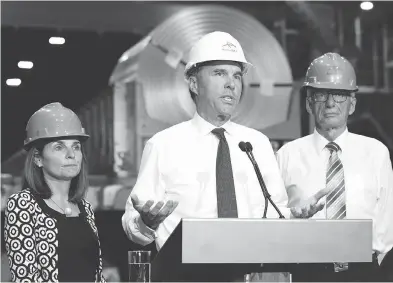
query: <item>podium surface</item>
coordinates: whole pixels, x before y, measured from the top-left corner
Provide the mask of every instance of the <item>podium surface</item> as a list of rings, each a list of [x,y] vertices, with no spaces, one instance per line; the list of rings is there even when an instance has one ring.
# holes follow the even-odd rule
[[[181,224],[182,234],[182,263],[272,263],[335,262],[366,262],[371,261],[372,249],[372,222],[368,220],[333,220],[269,219],[184,219]]]
[[[372,220],[364,220],[286,219],[235,219],[222,218],[218,219],[182,219],[179,224],[156,256],[152,264],[152,281],[163,272],[173,275],[167,279],[174,280],[176,273],[180,274],[182,269],[196,270],[203,265],[227,265],[233,268],[234,264],[244,266],[248,264],[275,263],[318,263],[341,262],[372,262]]]

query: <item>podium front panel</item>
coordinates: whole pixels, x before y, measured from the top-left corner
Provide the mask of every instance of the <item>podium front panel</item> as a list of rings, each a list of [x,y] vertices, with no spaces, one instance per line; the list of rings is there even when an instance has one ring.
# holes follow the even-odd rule
[[[349,220],[291,219],[182,219],[181,263],[307,263],[346,262],[372,262],[372,220]]]

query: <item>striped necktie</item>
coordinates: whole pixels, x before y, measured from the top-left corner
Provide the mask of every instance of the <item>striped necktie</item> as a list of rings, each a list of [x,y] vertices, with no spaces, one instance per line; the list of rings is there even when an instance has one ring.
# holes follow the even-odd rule
[[[331,152],[326,178],[326,185],[329,190],[326,199],[326,219],[342,219],[346,218],[345,190],[344,172],[342,164],[338,156],[338,152],[340,148],[336,143],[331,142],[325,146]],[[339,263],[334,261],[334,271],[337,272],[348,270],[348,262],[343,262]]]
[[[326,185],[329,190],[326,199],[326,219],[341,219],[346,218],[345,184],[344,177],[344,173],[343,166],[337,154],[340,148],[335,142],[331,142],[325,146],[331,153],[329,160],[328,168],[326,178]]]
[[[234,182],[229,147],[226,139],[224,133],[225,129],[221,128],[212,129],[212,133],[219,139],[219,143],[217,152],[216,163],[216,182],[217,200],[218,218],[238,218],[237,206]]]

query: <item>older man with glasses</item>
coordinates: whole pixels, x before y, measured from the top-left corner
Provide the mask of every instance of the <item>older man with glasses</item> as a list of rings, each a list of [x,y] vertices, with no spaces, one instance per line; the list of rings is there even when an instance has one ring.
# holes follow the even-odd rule
[[[306,103],[307,112],[315,119],[315,129],[312,134],[286,144],[276,154],[289,199],[288,207],[297,207],[322,189],[326,191],[326,196],[321,199],[324,208],[313,215],[306,211],[291,209],[293,217],[300,218],[351,219],[372,219],[373,223],[373,261],[366,263],[351,263],[309,264],[299,265],[293,272],[293,282],[306,281],[310,282],[331,281],[351,282],[356,281],[383,281],[379,266],[384,256],[393,246],[393,171],[387,147],[378,140],[348,132],[347,125],[348,116],[354,113],[356,104],[355,94],[357,90],[355,72],[352,66],[346,59],[335,53],[328,53],[312,61],[307,71],[306,77],[301,92],[307,96]]]

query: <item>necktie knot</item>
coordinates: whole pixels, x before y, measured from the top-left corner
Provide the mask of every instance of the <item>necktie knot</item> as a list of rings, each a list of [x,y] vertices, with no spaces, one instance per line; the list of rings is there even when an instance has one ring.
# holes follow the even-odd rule
[[[335,144],[337,143],[331,142],[327,144],[326,147],[331,153],[334,152],[338,152],[340,149],[339,145]]]
[[[224,136],[225,129],[223,128],[216,128],[212,130],[212,133],[220,139],[220,140],[225,139],[225,134]]]

